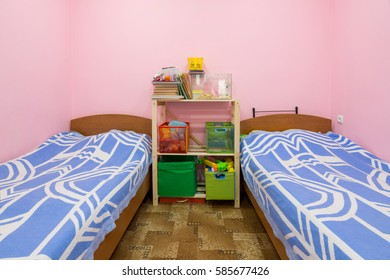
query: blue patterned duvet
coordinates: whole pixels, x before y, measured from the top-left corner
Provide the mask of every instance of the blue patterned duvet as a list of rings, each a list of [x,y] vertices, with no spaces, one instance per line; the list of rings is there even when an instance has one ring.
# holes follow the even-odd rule
[[[113,130],[107,133],[86,137],[76,132],[64,132],[53,136],[31,153],[0,165],[0,258],[55,259],[93,259],[93,254],[106,234],[115,227],[115,221],[137,191],[151,163],[151,140],[149,136],[132,132]]]
[[[298,130],[290,130],[283,132],[252,132],[241,141],[241,162],[243,177],[271,225],[275,234],[284,244],[290,259],[390,259],[390,165],[371,154],[343,136],[333,133],[322,134]]]

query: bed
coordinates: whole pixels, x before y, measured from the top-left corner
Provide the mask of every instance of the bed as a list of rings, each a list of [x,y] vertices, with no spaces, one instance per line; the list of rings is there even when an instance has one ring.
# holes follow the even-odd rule
[[[331,132],[331,120],[315,116],[294,114],[276,114],[257,117],[241,121],[241,131],[242,135],[240,159],[245,190],[255,208],[281,259],[390,259],[390,165],[378,158],[344,136]]]
[[[143,117],[115,114],[105,114],[84,117],[71,120],[70,131],[62,132],[52,136],[33,151],[16,159],[0,164],[0,258],[5,259],[109,259],[137,210],[150,188],[151,178],[151,120]]]

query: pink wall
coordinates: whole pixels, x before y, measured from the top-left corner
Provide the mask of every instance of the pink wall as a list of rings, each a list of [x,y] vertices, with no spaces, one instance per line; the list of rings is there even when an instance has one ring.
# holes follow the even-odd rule
[[[362,0],[334,0],[334,31],[332,105],[332,113],[335,123],[335,131],[345,135],[359,144],[387,161],[390,161],[390,132],[389,128],[390,112],[389,108],[390,100],[390,0],[376,0],[372,1]],[[339,114],[344,115],[344,125],[336,124],[335,117]]]
[[[67,129],[70,116],[69,71],[69,1],[37,0],[5,0],[0,2],[0,121],[0,162],[16,157],[29,151],[34,148],[51,135],[59,131]]]
[[[129,113],[151,117],[151,77],[161,66],[174,65],[185,71],[187,56],[204,56],[207,70],[212,73],[233,73],[233,96],[241,101],[241,119],[249,118],[252,106],[261,109],[293,108],[297,104],[303,113],[335,118],[338,113],[346,117],[343,125],[335,124],[335,130],[344,134],[385,159],[390,160],[388,147],[389,133],[386,128],[390,114],[387,109],[390,81],[387,77],[390,66],[389,0],[366,1],[362,0],[280,0],[268,1],[246,0],[239,1],[173,0],[128,1],[46,0],[0,0],[0,93],[2,101],[0,106],[0,162],[27,152],[53,133],[68,129],[69,118],[98,113]]]
[[[299,105],[302,113],[314,114],[330,117],[330,72],[331,68],[330,55],[330,19],[331,6],[329,1],[317,0],[279,0],[269,1],[247,0],[238,1],[228,0],[223,1],[189,0],[113,1],[107,0],[95,1],[79,0],[72,11],[73,29],[72,52],[73,64],[72,73],[73,109],[72,116],[77,117],[89,114],[113,112],[137,114],[150,117],[151,111],[152,76],[163,66],[174,65],[185,71],[188,56],[203,56],[209,73],[233,73],[233,97],[241,100],[242,118],[250,117],[252,105],[262,109],[286,109]]]

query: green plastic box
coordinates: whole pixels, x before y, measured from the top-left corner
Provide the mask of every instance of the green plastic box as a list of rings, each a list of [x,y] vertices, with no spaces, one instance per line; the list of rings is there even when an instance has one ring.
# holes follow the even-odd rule
[[[206,200],[234,200],[235,196],[235,191],[234,184],[235,172],[205,172],[206,192]]]
[[[194,196],[196,192],[197,186],[197,172],[196,174],[197,156],[162,156],[158,164],[158,195],[161,197],[181,197]]]
[[[234,142],[234,125],[229,122],[206,122],[206,149],[208,153],[234,153],[234,148],[233,144]]]

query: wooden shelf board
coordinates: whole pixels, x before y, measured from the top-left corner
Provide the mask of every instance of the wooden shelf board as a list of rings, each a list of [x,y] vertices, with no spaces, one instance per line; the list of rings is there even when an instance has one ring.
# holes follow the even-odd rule
[[[235,102],[235,100],[233,99],[172,99],[166,100],[168,99],[162,100],[155,99],[159,104],[166,103],[176,102],[177,103],[187,103],[204,102],[210,103],[215,102]]]

